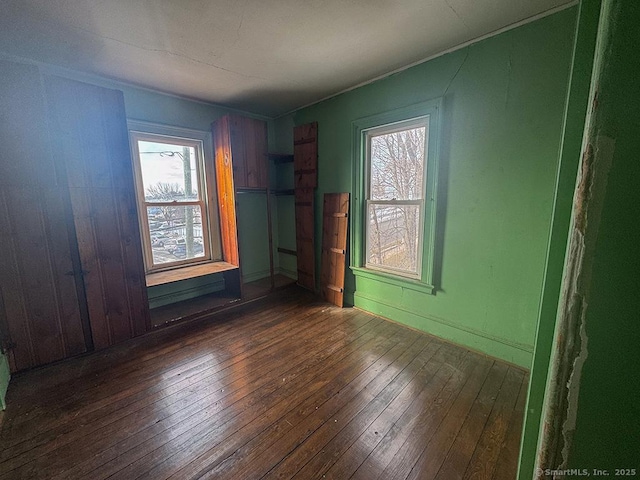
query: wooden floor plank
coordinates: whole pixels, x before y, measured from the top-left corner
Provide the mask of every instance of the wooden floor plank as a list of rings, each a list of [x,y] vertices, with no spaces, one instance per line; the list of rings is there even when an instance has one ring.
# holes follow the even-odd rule
[[[509,429],[502,444],[500,456],[497,462],[496,470],[493,476],[493,480],[512,480],[514,477],[514,472],[517,472],[518,467],[517,463],[518,461],[523,422],[517,421],[519,417],[520,413],[524,411],[527,396],[528,376],[524,377],[514,409],[512,413],[515,417],[515,421],[511,421],[509,425]]]
[[[236,478],[245,478],[250,475],[253,470],[252,466],[256,464],[264,464],[270,457],[273,461],[272,465],[279,461],[279,456],[271,451],[277,443],[284,441],[285,437],[299,427],[300,423],[319,410],[320,415],[327,408],[324,404],[330,400],[335,401],[334,396],[345,396],[355,389],[356,383],[365,381],[370,378],[370,374],[361,362],[355,369],[353,363],[349,364],[349,360],[353,361],[354,355],[362,355],[364,348],[357,352],[353,352],[350,357],[340,362],[345,364],[340,370],[331,369],[327,370],[313,380],[313,387],[304,390],[311,394],[286,412],[280,418],[276,416],[271,424],[248,442],[224,459],[216,466],[217,462],[211,463],[199,473],[206,474],[206,478],[214,478],[224,472]],[[188,470],[179,473],[186,475]],[[380,330],[378,336],[385,334]],[[372,349],[367,355],[371,357]]]
[[[379,344],[380,351],[378,355],[381,355],[375,363],[368,368],[369,371],[373,371],[380,370],[385,363],[389,363],[388,356],[394,355],[396,350],[403,348],[403,344],[402,340],[409,340],[403,331],[396,330],[392,336],[387,338],[387,342],[382,342],[376,340]],[[303,435],[314,426],[303,423],[298,426]],[[339,397],[339,393],[331,398],[320,407],[319,412],[323,411],[326,405],[334,403],[335,399]],[[287,437],[288,441],[294,443],[297,441],[295,436],[291,435]],[[159,473],[157,470],[153,475],[151,475],[147,478],[155,478]],[[341,392],[347,391],[351,386],[351,384],[341,390]],[[269,454],[273,455],[275,450],[270,448]],[[376,354],[373,355],[368,361],[373,361]],[[249,476],[243,478],[252,478],[250,474]],[[284,448],[289,448],[288,446]]]
[[[129,403],[116,402],[111,416],[103,416],[99,419],[82,417],[78,418],[85,425],[96,428],[100,426],[100,419],[107,419],[108,424],[113,423],[114,418],[122,418],[141,409],[146,406],[151,405],[158,408],[158,402],[163,402],[170,405],[180,399],[180,393],[189,392],[185,387],[195,387],[199,383],[205,382],[210,377],[215,374],[219,381],[235,373],[236,360],[241,357],[246,363],[249,368],[256,364],[264,364],[268,356],[277,357],[277,349],[271,348],[252,351],[252,355],[246,356],[229,356],[235,363],[213,362],[208,370],[196,371],[197,375],[177,375],[176,379],[183,379],[176,385],[171,382],[173,375],[163,376],[161,386],[162,386],[161,395],[158,399],[147,390],[145,395],[139,402]],[[308,328],[309,332],[316,333],[321,326],[331,332],[332,324],[324,325],[319,324]],[[62,443],[61,432],[53,429],[50,433],[56,439],[57,447]],[[74,430],[76,434],[81,430],[85,430],[85,433],[91,433],[86,428]],[[26,462],[32,460],[23,456]],[[117,395],[123,395],[121,390]],[[51,447],[52,441],[46,447]],[[167,395],[168,391],[173,393]],[[81,412],[77,411],[76,416]],[[135,385],[139,385],[136,380]],[[23,446],[25,442],[19,445]],[[160,383],[156,380],[156,384]]]
[[[496,362],[474,404],[464,423],[435,478],[441,480],[462,479],[484,429],[497,397],[503,385],[509,366]]]
[[[494,362],[487,357],[477,363],[476,368],[470,376],[448,413],[431,438],[406,479],[427,479],[434,478],[445,459],[448,452],[483,385],[489,373]]]
[[[241,366],[242,370],[235,364],[206,376],[200,376],[195,379],[190,379],[182,389],[153,404],[153,409],[136,409],[128,415],[108,424],[95,432],[100,438],[97,443],[87,444],[83,437],[51,451],[50,458],[46,457],[41,460],[30,460],[29,467],[33,470],[47,467],[46,471],[52,476],[60,472],[52,469],[60,455],[61,451],[78,452],[84,449],[96,450],[97,445],[108,451],[111,446],[119,443],[129,445],[154,433],[158,434],[174,425],[181,423],[180,428],[185,429],[190,425],[198,425],[202,421],[198,415],[203,412],[208,416],[212,415],[213,410],[223,409],[229,401],[235,401],[239,398],[237,391],[243,389],[250,382],[252,390],[258,389],[270,379],[266,375],[251,383],[246,377],[259,366],[265,370],[281,368],[284,364],[281,355],[286,353],[296,356],[307,356],[307,351],[300,345],[290,341],[289,350],[284,351],[272,349],[264,351],[256,359],[248,358]],[[330,329],[337,324],[329,323],[324,327],[328,329],[327,334],[333,334]],[[317,333],[317,328],[310,327],[309,332]],[[265,358],[265,353],[275,358]]]
[[[524,376],[524,372],[512,366],[507,373],[504,384],[496,400],[490,416],[463,478],[471,480],[490,480],[493,475],[504,437],[508,429],[516,400],[521,387]]]
[[[200,355],[190,362],[181,363],[177,366],[165,369],[164,373],[150,374],[150,378],[143,381],[135,377],[118,377],[119,381],[130,383],[132,387],[120,390],[106,398],[96,394],[96,399],[85,408],[69,408],[74,412],[74,421],[86,427],[82,429],[89,434],[88,428],[99,428],[104,422],[111,423],[117,418],[160,401],[168,401],[188,385],[193,385],[196,381],[200,382],[214,374],[223,379],[225,370],[232,374],[234,364],[255,357],[253,361],[263,362],[263,357],[258,356],[262,352],[269,352],[279,348],[281,344],[288,341],[305,327],[298,328],[290,328],[281,332],[263,332],[252,336],[253,339],[260,338],[261,342],[250,348],[245,343],[242,354],[232,354],[240,347],[233,343],[225,349],[227,356],[223,359],[220,354],[211,360],[210,354]],[[60,436],[72,429],[77,435],[79,431],[72,423],[65,423],[62,418],[57,422],[62,428],[55,428],[56,424],[47,423],[48,430],[33,436],[30,440],[8,447],[1,453],[0,460],[5,460],[16,456],[39,445],[57,439],[60,444]],[[39,428],[46,428],[40,424]]]
[[[311,478],[358,479],[515,479],[528,376],[522,370],[360,311],[331,307],[295,286],[234,310],[135,339],[109,349],[13,376],[8,395],[9,406],[0,429],[0,479],[127,479],[134,478],[211,479]]]
[[[189,459],[197,457],[200,449],[204,449],[212,445],[216,446],[225,438],[225,434],[241,428],[240,422],[248,422],[261,415],[270,404],[280,399],[288,397],[296,393],[296,389],[304,386],[309,377],[316,373],[309,369],[306,376],[299,375],[295,383],[291,382],[292,377],[286,375],[285,381],[281,381],[282,374],[278,373],[276,378],[266,377],[272,390],[261,392],[261,396],[247,397],[244,402],[239,405],[232,404],[218,412],[206,411],[207,419],[203,422],[198,422],[198,427],[182,432],[183,428],[172,431],[171,443],[164,443],[159,446],[157,441],[145,442],[152,451],[143,457],[135,460],[118,474],[121,478],[129,478],[135,474],[140,475],[145,474],[150,470],[160,470],[168,465],[177,465],[176,459],[183,457]],[[119,455],[109,464],[100,466],[98,473],[92,471],[88,478],[99,478],[112,470],[118,468],[124,459]],[[248,412],[240,418],[236,418],[239,410]],[[292,370],[297,373],[300,366],[293,366]],[[374,338],[369,338],[371,343],[379,341]],[[133,454],[138,455],[141,449],[139,447]],[[127,455],[127,460],[132,460],[131,455]],[[275,396],[271,395],[276,388]],[[179,435],[172,441],[175,434]]]

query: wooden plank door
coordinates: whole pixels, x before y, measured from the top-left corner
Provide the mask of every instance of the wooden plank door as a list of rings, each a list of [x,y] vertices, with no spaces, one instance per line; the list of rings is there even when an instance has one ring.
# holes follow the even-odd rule
[[[296,243],[297,261],[297,265],[298,285],[315,292],[315,260],[314,237],[314,191],[311,189],[295,189],[295,196]]]
[[[47,76],[45,82],[53,135],[53,153],[57,163],[66,173],[82,271],[93,341],[97,350],[144,333],[150,325],[144,266],[133,179],[132,167],[122,92],[51,76]]]
[[[40,73],[36,67],[0,60],[0,173],[0,335],[12,372],[48,363],[85,352],[90,333],[88,326],[83,324],[79,299],[79,292],[74,275],[80,269],[75,266],[72,245],[73,227],[66,206],[68,193],[64,177],[54,163],[48,130],[47,117]]]
[[[315,246],[314,237],[315,215],[314,189],[317,185],[317,122],[307,124],[294,127],[294,179],[295,201],[296,239],[298,285],[315,292]]]
[[[323,215],[322,259],[321,270],[321,286],[323,298],[339,307],[343,307],[344,284],[346,261],[346,252],[349,203],[349,193],[332,193],[324,195]]]

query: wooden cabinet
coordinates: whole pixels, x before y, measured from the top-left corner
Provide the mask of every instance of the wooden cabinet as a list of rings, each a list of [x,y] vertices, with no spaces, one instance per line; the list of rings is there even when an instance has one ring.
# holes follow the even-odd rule
[[[226,120],[219,123],[220,134],[217,138],[227,145],[232,158],[234,184],[236,189],[243,188],[268,188],[269,181],[267,163],[267,125],[264,121],[236,115],[224,116]],[[225,127],[228,131],[224,132]]]
[[[248,190],[265,196],[265,200],[268,229],[268,245],[265,249],[269,256],[272,287],[274,274],[272,250],[271,213],[268,166],[267,143],[267,126],[265,121],[234,115],[226,115],[213,122],[212,127],[215,155],[216,176],[221,226],[223,256],[225,261],[241,267],[239,252],[240,247],[236,217],[236,196],[238,192]]]
[[[113,344],[144,332],[149,321],[140,240],[135,205],[124,106],[121,92],[53,77],[42,77],[37,67],[0,60],[0,231],[0,334],[13,372]]]

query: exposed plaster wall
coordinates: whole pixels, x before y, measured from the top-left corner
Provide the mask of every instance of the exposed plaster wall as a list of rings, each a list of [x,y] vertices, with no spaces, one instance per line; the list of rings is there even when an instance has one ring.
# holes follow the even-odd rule
[[[615,153],[616,140],[603,133],[598,97],[601,80],[606,74],[611,52],[610,39],[616,23],[617,9],[604,6],[601,19],[591,92],[591,103],[586,122],[581,162],[574,199],[573,213],[554,343],[554,348],[547,389],[541,438],[536,466],[538,472],[545,470],[561,470],[567,468],[578,416],[579,405],[578,401],[584,366],[589,357],[588,312],[590,300],[599,293],[592,288],[593,281],[592,274],[595,251],[601,231],[601,217],[607,193],[609,174]]]

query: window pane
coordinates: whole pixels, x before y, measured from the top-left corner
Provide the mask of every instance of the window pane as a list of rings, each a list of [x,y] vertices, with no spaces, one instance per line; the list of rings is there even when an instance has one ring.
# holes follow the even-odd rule
[[[422,198],[425,145],[425,126],[387,134],[370,136],[370,191],[369,198],[373,200],[416,200]]]
[[[420,215],[420,205],[383,205],[369,204],[368,218],[369,218],[367,246],[368,244],[368,264],[415,273],[418,273],[418,254]]]
[[[142,177],[145,199],[147,201],[156,201],[161,202],[198,200],[198,186],[196,166],[196,148],[174,144],[145,141],[138,141]]]
[[[202,218],[200,206],[148,206],[147,210],[153,258],[154,265],[201,257],[205,256],[203,240]]]

